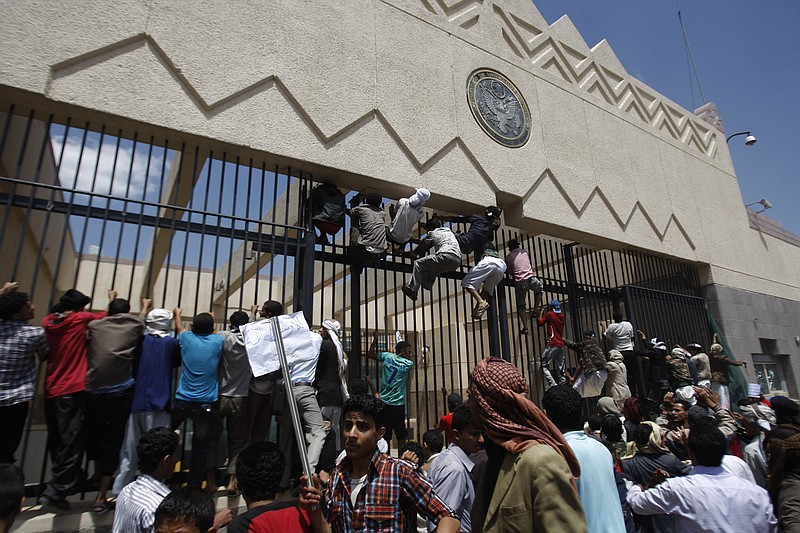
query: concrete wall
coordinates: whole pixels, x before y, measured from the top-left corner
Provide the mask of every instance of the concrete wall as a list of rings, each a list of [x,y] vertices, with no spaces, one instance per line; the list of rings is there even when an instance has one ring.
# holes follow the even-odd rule
[[[710,310],[715,317],[737,359],[752,362],[752,355],[757,354],[773,355],[785,374],[789,391],[793,397],[797,397],[800,390],[800,344],[795,340],[800,334],[800,302],[739,289],[723,285],[717,284],[706,288],[706,299]],[[751,365],[743,371],[749,382],[756,382],[755,374]],[[774,346],[774,354],[766,353],[764,344]]]
[[[5,57],[0,72],[0,96],[14,88],[64,104],[198,136],[323,168],[344,187],[378,187],[388,196],[398,196],[423,183],[434,192],[431,207],[465,210],[496,202],[506,208],[507,225],[602,246],[632,246],[708,265],[705,281],[800,301],[800,249],[751,230],[723,133],[629,75],[605,40],[590,48],[566,16],[549,26],[528,0],[444,3],[419,0],[305,0],[227,3],[181,0],[104,0],[63,3],[23,0],[7,4],[0,26],[0,46]],[[523,148],[501,148],[480,129],[469,111],[465,87],[473,70],[488,67],[500,71],[519,88],[531,111],[531,138]]]

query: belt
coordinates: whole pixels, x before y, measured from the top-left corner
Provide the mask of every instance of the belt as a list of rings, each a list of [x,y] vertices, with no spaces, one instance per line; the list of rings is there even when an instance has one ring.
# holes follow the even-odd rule
[[[293,382],[293,386],[297,387],[298,386],[309,386],[309,387],[313,385],[312,382],[304,381],[300,381],[296,382]]]

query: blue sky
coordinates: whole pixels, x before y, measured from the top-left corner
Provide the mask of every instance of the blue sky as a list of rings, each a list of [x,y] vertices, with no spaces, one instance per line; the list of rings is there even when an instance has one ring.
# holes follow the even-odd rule
[[[628,72],[681,106],[693,110],[703,104],[696,82],[690,83],[689,68],[677,11],[681,10],[706,100],[715,102],[728,134],[750,129],[759,140],[754,146],[744,146],[744,135],[731,140],[730,147],[744,203],[756,202],[764,196],[775,206],[765,213],[793,233],[800,234],[800,167],[791,161],[800,150],[800,0],[747,1],[739,0],[696,0],[679,2],[647,0],[535,0],[534,4],[550,25],[566,13],[590,47],[606,38]]]

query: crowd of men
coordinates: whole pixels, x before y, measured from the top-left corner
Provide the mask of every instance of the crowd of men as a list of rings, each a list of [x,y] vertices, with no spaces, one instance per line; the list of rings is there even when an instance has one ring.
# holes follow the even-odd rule
[[[513,239],[503,260],[491,240],[501,213],[491,206],[483,214],[449,219],[434,216],[414,253],[414,271],[403,292],[414,301],[420,288],[431,289],[434,278],[461,265],[462,256],[479,252],[480,257],[461,284],[474,300],[473,318],[479,321],[491,304],[493,291],[505,274],[514,281],[520,334],[530,336],[529,325],[541,326],[546,347],[540,361],[545,388],[541,410],[531,398],[526,381],[514,365],[495,356],[484,359],[471,370],[466,401],[456,392],[448,396],[449,413],[417,443],[407,429],[407,392],[416,358],[413,344],[399,339],[392,352],[380,351],[377,332],[366,355],[380,365],[379,388],[362,379],[348,382],[339,321],[326,319],[319,330],[321,348],[296,354],[288,370],[294,396],[287,399],[280,371],[256,377],[251,370],[241,329],[250,321],[284,315],[283,306],[274,300],[230,315],[228,331],[215,332],[215,317],[199,312],[185,329],[180,309],[152,309],[152,301],[144,298],[139,313],[132,313],[130,303],[109,290],[107,311],[87,312],[91,299],[73,288],[64,293],[39,326],[29,324],[35,312],[27,295],[8,282],[0,293],[0,416],[9,438],[0,443],[0,517],[8,529],[22,506],[22,475],[13,464],[36,385],[36,360],[45,361],[45,409],[52,476],[37,503],[58,510],[69,509],[68,497],[85,486],[84,455],[94,462],[95,514],[114,511],[114,531],[251,531],[454,531],[470,532],[545,531],[637,532],[642,531],[778,531],[800,527],[800,406],[786,397],[765,398],[756,384],[731,412],[728,367],[743,364],[728,358],[715,337],[707,355],[698,343],[668,348],[666,342],[638,331],[619,314],[597,334],[587,330],[580,341],[564,338],[564,316],[558,299],[542,304],[543,286],[533,271],[529,254]],[[410,243],[429,193],[421,189],[385,214],[379,196],[368,195],[347,211],[354,217],[353,254],[370,261],[394,245]],[[243,496],[249,510],[234,518],[228,509],[216,513],[211,495],[219,490],[217,468],[226,466],[225,491]],[[294,402],[300,417],[312,480],[302,476],[287,402]],[[191,459],[182,458],[178,429],[192,420]],[[170,480],[182,460],[186,487],[172,490]],[[468,231],[456,234],[441,222],[469,222]],[[566,349],[579,353],[577,368],[566,369]],[[217,454],[224,427],[226,437],[224,458]],[[278,421],[277,439],[270,430],[272,417]],[[535,300],[532,312],[526,307],[530,292]],[[395,436],[399,451],[390,451]]]

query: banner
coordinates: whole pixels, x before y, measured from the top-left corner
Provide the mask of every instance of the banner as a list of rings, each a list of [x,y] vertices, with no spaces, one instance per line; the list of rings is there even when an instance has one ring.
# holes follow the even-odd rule
[[[264,319],[259,321],[246,324],[240,328],[243,334],[243,338],[253,375],[257,377],[280,370],[280,361],[271,323],[269,319]],[[313,359],[318,356],[322,341],[321,336],[310,331],[302,310],[288,315],[280,315],[278,319],[285,348],[287,363],[290,369],[296,363]]]

